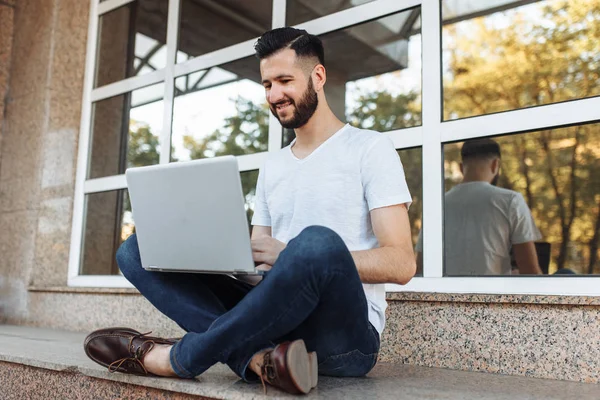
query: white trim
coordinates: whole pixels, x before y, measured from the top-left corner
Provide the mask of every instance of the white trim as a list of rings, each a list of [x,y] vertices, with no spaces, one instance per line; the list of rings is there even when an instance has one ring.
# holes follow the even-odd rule
[[[441,123],[442,141],[449,141],[464,140],[479,137],[535,130],[540,130],[553,127],[574,124],[582,124],[588,122],[600,120],[600,97],[589,98],[505,112],[468,118]]]
[[[68,286],[73,287],[93,287],[116,288],[133,288],[134,286],[124,277],[120,275],[80,275],[75,277],[69,278]]]
[[[94,89],[91,94],[91,101],[95,102],[120,95],[129,92],[131,92],[137,89],[162,82],[165,78],[165,69],[161,69],[141,76],[136,76],[132,77]]]
[[[422,146],[423,142],[422,127],[418,126],[419,127],[414,127],[385,132],[392,140],[396,149],[401,149]]]
[[[441,277],[443,273],[443,192],[442,154],[440,133],[442,100],[441,73],[441,40],[440,1],[428,1],[423,3],[421,11],[422,19],[422,66],[423,108],[422,112],[423,128],[422,136],[423,140],[422,160],[423,184],[423,272],[425,277]]]
[[[273,0],[272,13],[272,29],[277,28],[284,27],[286,19],[286,0]]]
[[[238,166],[240,172],[250,171],[259,169],[265,161],[268,154],[266,151],[261,153],[251,154],[247,155],[237,156]]]
[[[163,122],[162,131],[159,138],[160,151],[159,162],[161,164],[170,163],[172,124],[174,101],[174,67],[176,60],[178,41],[179,26],[180,0],[170,0],[169,5],[167,31],[167,55],[164,82],[165,85],[163,101]]]
[[[310,33],[316,35],[320,35],[345,28],[376,19],[417,6],[421,5],[421,0],[379,0],[373,2],[367,3],[344,10],[316,19],[296,25],[295,27],[306,30]]]
[[[423,292],[469,294],[506,294],[580,296],[600,296],[600,277],[593,277],[589,276],[583,277],[556,277],[552,276],[540,277],[527,276],[521,277],[488,277],[468,277],[414,278],[405,286],[386,284],[386,292]]]
[[[124,174],[121,175],[85,180],[83,190],[84,194],[88,194],[108,191],[124,189],[127,188],[126,178]]]
[[[134,1],[135,0],[107,0],[97,5],[97,15],[100,16],[106,13],[116,9]],[[96,0],[97,3],[100,0]]]
[[[174,77],[177,77],[185,75],[212,67],[220,65],[254,55],[254,45],[258,38],[254,38],[249,40],[218,50],[205,54],[199,56],[180,64],[175,65]]]
[[[91,95],[95,66],[95,57],[97,45],[98,21],[97,12],[98,0],[90,0],[91,5],[90,9],[85,71],[82,101],[82,111],[79,136],[79,143],[73,207],[73,212],[68,271],[68,284],[71,285],[71,280],[79,275],[81,249],[83,234],[83,223],[85,198],[83,189],[87,173],[88,165],[89,148],[92,110]]]

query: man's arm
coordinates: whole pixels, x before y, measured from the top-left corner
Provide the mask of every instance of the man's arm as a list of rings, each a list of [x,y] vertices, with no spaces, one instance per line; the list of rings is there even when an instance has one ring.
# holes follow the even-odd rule
[[[403,204],[373,209],[370,213],[373,230],[380,247],[374,249],[351,252],[360,277],[363,283],[395,283],[404,285],[409,282],[416,272],[415,256],[413,251],[407,207]]]
[[[534,242],[530,241],[525,243],[515,244],[512,246],[516,262],[519,270],[519,274],[542,274],[541,267],[540,269],[537,254],[535,248]]]
[[[258,239],[256,238],[267,236],[271,237],[272,228],[269,226],[265,226],[255,225],[257,226],[252,226],[252,229],[251,240]]]

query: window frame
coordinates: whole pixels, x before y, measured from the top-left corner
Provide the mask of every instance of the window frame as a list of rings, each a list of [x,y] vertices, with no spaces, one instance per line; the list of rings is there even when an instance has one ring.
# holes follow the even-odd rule
[[[423,201],[423,277],[415,277],[405,286],[386,284],[386,290],[390,292],[417,292],[586,296],[600,296],[600,276],[535,277],[531,276],[443,277],[443,178],[443,143],[482,137],[537,130],[600,121],[600,96],[455,120],[443,121],[442,43],[441,0],[377,0],[296,25],[316,35],[320,35],[370,21],[415,7],[421,6],[422,45],[422,126],[396,130],[384,133],[392,139],[397,150],[416,147],[422,147]],[[100,16],[136,0],[91,0],[83,96],[68,275],[68,286],[80,287],[124,288],[133,286],[122,276],[98,275],[79,275],[84,233],[85,195],[127,188],[125,174],[86,180],[89,158],[93,103],[157,83],[164,83],[163,123],[159,144],[170,143],[173,112],[175,79],[193,72],[251,56],[256,38],[199,56],[176,65],[176,57],[179,29],[179,13],[182,0],[169,0],[167,35],[167,67],[148,74],[129,78],[94,89],[93,84],[97,56],[99,20]],[[241,172],[255,170],[261,166],[268,153],[281,149],[283,131],[277,119],[270,114],[268,152],[237,156]],[[273,0],[272,28],[285,26],[286,0]],[[159,164],[169,163],[169,151],[161,151]]]

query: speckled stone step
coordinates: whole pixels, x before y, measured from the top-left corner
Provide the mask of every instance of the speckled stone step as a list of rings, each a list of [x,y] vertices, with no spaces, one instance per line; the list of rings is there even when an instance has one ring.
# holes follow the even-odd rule
[[[241,381],[224,365],[217,365],[195,380],[140,377],[108,372],[85,356],[82,345],[85,334],[38,328],[0,325],[0,399],[147,399],[264,399],[293,397],[270,387],[265,397],[261,384],[248,384]],[[383,363],[378,365],[366,378],[336,378],[320,377],[319,386],[304,398],[311,399],[451,399],[504,399],[508,400],[523,399],[600,399],[600,385],[459,371]]]

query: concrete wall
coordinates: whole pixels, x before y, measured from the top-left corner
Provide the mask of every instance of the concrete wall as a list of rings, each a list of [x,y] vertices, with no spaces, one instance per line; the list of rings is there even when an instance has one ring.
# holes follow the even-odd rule
[[[66,288],[77,148],[79,130],[89,2],[85,0],[22,0],[15,4],[11,1],[0,0],[0,106],[5,108],[1,125],[0,168],[0,322],[86,331],[110,325],[126,325],[142,330],[153,329],[157,335],[177,336],[181,330],[150,306],[146,300],[131,290],[87,290]],[[388,327],[383,336],[381,360],[442,367],[585,381],[598,381],[600,307],[595,299],[562,300],[532,297],[525,301],[521,298],[492,296],[476,299],[469,297],[391,295],[388,313]]]

